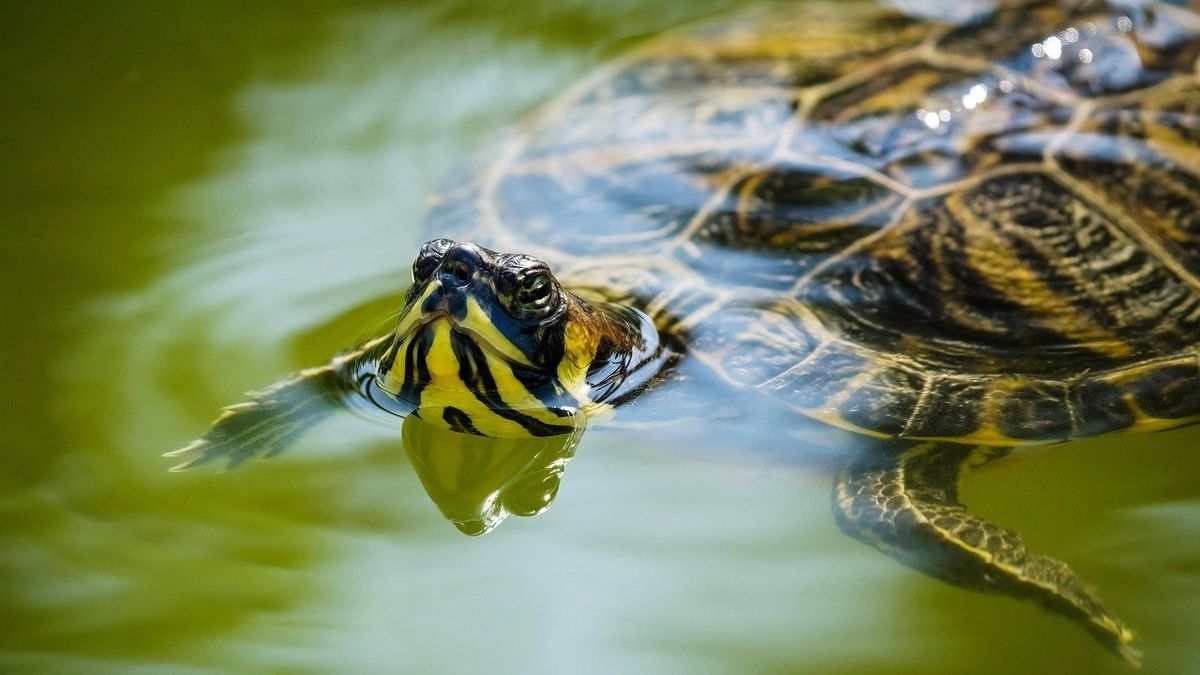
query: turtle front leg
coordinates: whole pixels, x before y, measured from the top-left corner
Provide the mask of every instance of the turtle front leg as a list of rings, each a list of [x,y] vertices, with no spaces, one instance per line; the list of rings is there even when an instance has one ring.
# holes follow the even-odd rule
[[[262,390],[248,394],[249,400],[225,408],[202,437],[177,450],[165,453],[166,457],[182,457],[187,459],[170,470],[181,471],[219,459],[226,459],[226,468],[233,468],[253,457],[270,457],[286,449],[310,428],[344,406],[347,396],[368,396],[365,385],[373,377],[375,365],[391,343],[393,337],[389,335],[365,343],[354,351],[338,356],[325,365],[301,371]]]
[[[956,585],[1031,600],[1082,625],[1112,651],[1137,666],[1141,654],[1131,646],[1132,633],[1110,612],[1096,592],[1063,562],[1028,551],[1018,534],[973,514],[958,502],[957,491],[960,470],[974,449],[965,445],[926,443],[888,454],[866,456],[851,463],[839,474],[834,490],[834,511],[840,527],[846,533],[931,576]]]

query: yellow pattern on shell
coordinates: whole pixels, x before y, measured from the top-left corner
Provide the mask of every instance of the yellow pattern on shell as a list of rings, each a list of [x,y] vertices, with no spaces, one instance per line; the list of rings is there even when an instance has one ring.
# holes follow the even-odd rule
[[[966,252],[972,269],[994,288],[1005,289],[1009,301],[1022,307],[1049,329],[1088,346],[1092,351],[1116,358],[1130,357],[1133,351],[1129,344],[1118,339],[1046,284],[1043,275],[1019,262],[1021,258],[1013,249],[1010,243],[980,222],[978,218],[964,203],[959,195],[946,198],[946,206],[960,221],[969,225],[965,230],[966,240],[971,244]]]

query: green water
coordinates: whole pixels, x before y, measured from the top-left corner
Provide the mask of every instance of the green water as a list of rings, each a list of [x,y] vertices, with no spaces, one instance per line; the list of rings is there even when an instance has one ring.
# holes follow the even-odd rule
[[[7,7],[0,28],[0,244],[2,419],[0,440],[0,671],[13,672],[791,673],[1131,672],[1075,626],[1024,603],[954,589],[910,571],[840,533],[830,515],[829,492],[837,461],[829,450],[746,448],[718,433],[711,442],[600,429],[581,440],[552,509],[537,518],[512,519],[484,538],[463,537],[432,504],[401,447],[399,430],[343,415],[305,437],[292,452],[230,472],[167,473],[162,453],[199,435],[218,407],[292,369],[316,363],[378,327],[394,309],[417,243],[420,206],[440,176],[498,130],[640,37],[717,9],[719,2],[545,2],[510,5],[340,3],[32,3]],[[968,474],[962,496],[975,510],[1022,532],[1030,546],[1070,562],[1138,632],[1147,673],[1200,672],[1200,428],[1160,434],[1109,438],[1021,454]]]

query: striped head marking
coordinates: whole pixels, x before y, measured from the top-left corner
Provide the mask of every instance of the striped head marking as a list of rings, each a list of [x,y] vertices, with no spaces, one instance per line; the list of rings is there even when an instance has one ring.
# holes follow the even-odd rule
[[[474,244],[435,239],[423,245],[413,264],[413,281],[397,324],[392,345],[379,364],[375,379],[379,387],[427,421],[458,431],[500,438],[559,435],[572,432],[586,416],[644,386],[665,360],[653,323],[637,309],[588,301],[564,288],[545,263],[529,255],[500,253]]]

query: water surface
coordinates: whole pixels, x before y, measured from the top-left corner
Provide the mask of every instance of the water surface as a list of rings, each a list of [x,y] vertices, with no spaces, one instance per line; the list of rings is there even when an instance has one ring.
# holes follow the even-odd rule
[[[161,453],[197,436],[219,407],[291,370],[316,363],[379,328],[396,309],[417,244],[422,203],[443,174],[504,127],[623,47],[720,6],[720,2],[528,2],[505,7],[459,3],[149,3],[28,5],[10,10],[0,48],[0,162],[3,410],[0,482],[0,670],[42,672],[241,671],[458,673],[1129,672],[1078,628],[1022,602],[958,590],[908,570],[838,532],[828,507],[838,439],[808,444],[781,432],[778,443],[741,443],[729,435],[591,430],[574,453],[553,508],[537,518],[511,520],[484,538],[463,537],[430,501],[402,449],[399,430],[344,415],[317,429],[288,454],[233,471],[168,474]],[[1107,438],[1018,454],[967,475],[962,497],[974,510],[1022,532],[1030,546],[1070,562],[1138,632],[1148,674],[1200,670],[1200,429]]]

